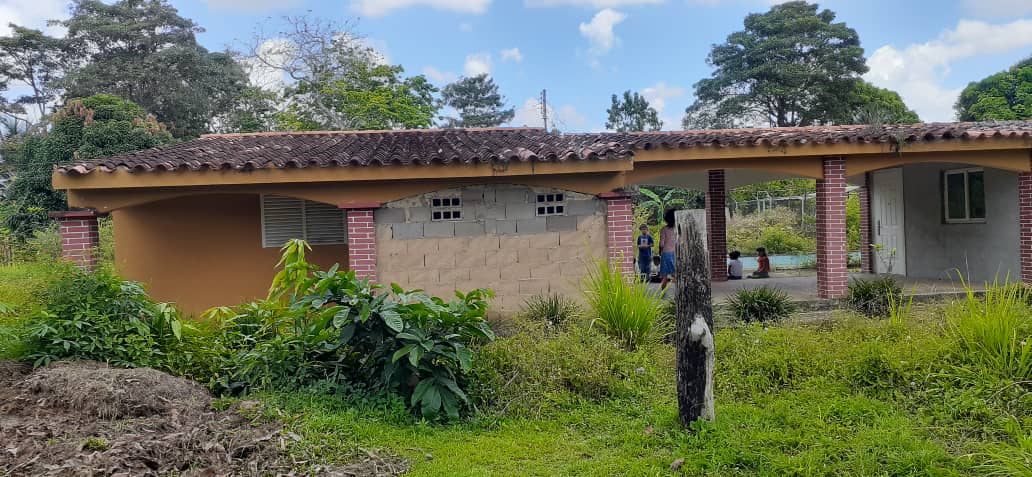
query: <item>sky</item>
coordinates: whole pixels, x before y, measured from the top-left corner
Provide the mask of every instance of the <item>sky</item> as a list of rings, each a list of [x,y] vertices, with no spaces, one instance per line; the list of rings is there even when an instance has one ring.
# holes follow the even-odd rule
[[[391,63],[403,65],[408,75],[423,74],[439,87],[464,75],[490,73],[517,114],[511,126],[541,126],[540,93],[547,89],[549,115],[555,127],[565,132],[603,130],[611,95],[630,90],[642,93],[659,112],[665,129],[679,129],[684,110],[693,100],[693,84],[712,73],[705,60],[711,46],[741,28],[746,14],[767,11],[776,0],[170,0],[171,4],[206,30],[197,39],[210,50],[243,49],[257,30],[276,32],[284,15],[310,14],[328,20],[354,22],[356,30]],[[964,85],[1005,69],[1032,53],[1032,0],[829,0],[818,3],[858,32],[871,70],[864,78],[879,86],[895,90],[925,122],[954,120],[953,104]],[[0,0],[0,34],[6,34],[8,22],[45,29],[46,20],[68,16],[65,0]]]

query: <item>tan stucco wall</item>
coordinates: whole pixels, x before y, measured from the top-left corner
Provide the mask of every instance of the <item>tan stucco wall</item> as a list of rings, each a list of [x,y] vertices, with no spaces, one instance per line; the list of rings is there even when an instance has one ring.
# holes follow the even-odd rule
[[[379,280],[383,283],[397,283],[405,288],[421,288],[432,294],[447,299],[454,296],[454,290],[467,291],[476,288],[490,288],[496,293],[491,312],[507,314],[517,311],[526,299],[540,293],[558,293],[578,299],[591,256],[601,258],[605,256],[607,243],[604,204],[598,199],[573,193],[570,198],[595,204],[581,209],[581,215],[568,217],[576,220],[576,228],[567,230],[503,234],[488,231],[470,236],[438,238],[397,239],[390,223],[377,222],[377,263]],[[385,204],[385,208],[405,208],[410,222],[416,210],[424,211],[427,198],[441,195],[448,196],[448,190]],[[466,216],[471,218],[483,215],[472,210],[481,205],[468,198]],[[499,184],[496,190],[514,191],[522,188]],[[489,197],[496,187],[486,186]],[[530,193],[546,189],[524,188]],[[483,223],[485,219],[464,221]]]
[[[198,314],[213,306],[232,305],[266,296],[279,256],[278,248],[261,248],[260,198],[256,195],[206,195],[165,200],[122,209],[113,213],[117,268],[126,279],[144,282],[155,300],[175,302],[186,314]],[[326,269],[334,263],[347,264],[347,249],[345,245],[313,247],[308,260]]]

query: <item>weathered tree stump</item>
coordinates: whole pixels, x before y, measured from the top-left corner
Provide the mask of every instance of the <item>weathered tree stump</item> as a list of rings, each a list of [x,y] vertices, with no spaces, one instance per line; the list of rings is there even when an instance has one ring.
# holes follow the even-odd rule
[[[692,217],[685,214],[677,223],[678,233],[674,287],[676,291],[676,368],[679,417],[681,424],[686,427],[698,419],[711,420],[715,419],[713,388],[714,360],[713,314],[707,253],[697,223]]]

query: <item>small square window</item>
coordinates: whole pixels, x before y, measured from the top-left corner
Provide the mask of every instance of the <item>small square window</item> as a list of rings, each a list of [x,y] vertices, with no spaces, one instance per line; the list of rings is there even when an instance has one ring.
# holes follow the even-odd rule
[[[431,200],[431,220],[436,221],[457,221],[462,219],[461,206],[461,198],[455,197],[449,197],[445,198],[435,198]]]
[[[565,195],[561,193],[553,193],[551,194],[536,194],[536,200],[537,204],[536,211],[536,216],[542,216],[565,215]]]

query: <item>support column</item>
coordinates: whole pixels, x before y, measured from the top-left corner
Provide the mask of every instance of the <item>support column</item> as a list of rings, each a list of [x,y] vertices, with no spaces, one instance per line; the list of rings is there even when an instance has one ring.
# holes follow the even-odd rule
[[[377,268],[376,264],[377,258],[374,212],[381,204],[373,202],[349,203],[340,205],[346,212],[348,247],[348,263],[349,269],[355,272],[358,278],[368,279],[372,282],[377,282]]]
[[[860,210],[859,239],[859,249],[861,260],[861,273],[874,273],[873,258],[874,260],[874,251],[872,247],[873,239],[871,226],[870,201],[870,177],[869,173],[864,173],[864,184],[857,190]]]
[[[708,170],[708,186],[705,198],[705,203],[707,226],[707,245],[710,268],[710,277],[712,281],[727,281],[727,274],[726,259],[727,255],[726,236],[726,187],[724,170]]]
[[[1023,283],[1032,285],[1032,172],[1019,172],[1018,185],[1019,209],[1019,243],[1021,267],[1021,279]]]
[[[93,271],[97,268],[100,243],[98,217],[105,215],[92,210],[84,210],[80,211],[72,211],[52,212],[48,215],[59,223],[59,232],[62,244],[62,258],[71,261],[84,270]]]
[[[599,198],[604,200],[606,204],[606,218],[608,253],[608,259],[617,266],[621,273],[629,277],[634,276],[634,260],[636,256],[633,241],[633,210],[631,194],[623,192],[607,192],[598,194]]]
[[[838,157],[823,159],[823,178],[816,181],[817,210],[816,215],[817,269],[818,295],[822,298],[841,298],[846,294],[848,281],[846,247],[847,239],[845,205],[846,200],[845,159]]]

